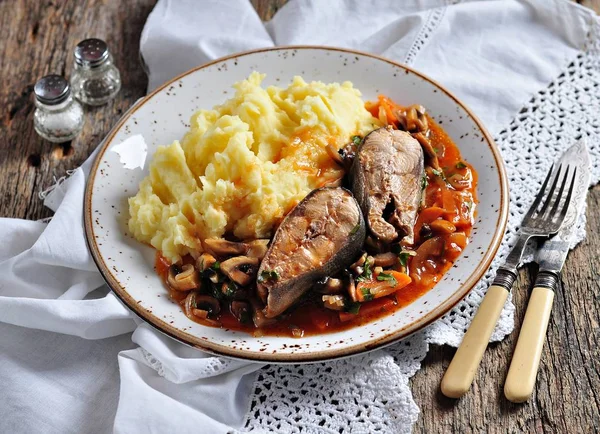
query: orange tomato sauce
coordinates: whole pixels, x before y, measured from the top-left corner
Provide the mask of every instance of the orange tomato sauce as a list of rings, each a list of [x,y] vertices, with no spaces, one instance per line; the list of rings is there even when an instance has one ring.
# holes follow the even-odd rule
[[[329,333],[348,329],[368,323],[388,315],[408,305],[427,292],[439,281],[460,255],[468,242],[475,216],[477,175],[473,167],[463,160],[459,149],[443,128],[428,115],[429,140],[437,156],[443,175],[426,170],[427,184],[425,188],[424,201],[415,225],[415,250],[417,255],[408,257],[406,271],[412,278],[411,283],[391,295],[362,303],[357,315],[324,308],[317,297],[308,297],[294,306],[276,323],[258,330],[251,324],[240,324],[227,309],[222,309],[218,318],[221,328],[246,332],[258,335],[292,336],[299,337],[298,329],[302,330],[300,336]],[[379,106],[383,105],[390,124],[394,122],[393,111],[402,108],[381,95],[376,103],[366,103],[367,109],[378,118]],[[155,266],[157,273],[166,284],[169,264],[158,252]],[[469,179],[460,189],[455,189],[447,182],[454,175]],[[187,293],[168,290],[172,300],[181,304]],[[447,221],[456,228],[450,234],[430,228],[447,226]],[[195,321],[207,325],[203,320],[193,317]],[[193,262],[192,258],[185,258],[184,262]],[[424,232],[424,228],[429,228],[429,234]]]

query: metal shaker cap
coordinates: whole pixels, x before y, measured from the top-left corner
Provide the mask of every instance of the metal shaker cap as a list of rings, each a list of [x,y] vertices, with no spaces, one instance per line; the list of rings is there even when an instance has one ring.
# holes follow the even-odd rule
[[[75,62],[79,65],[83,66],[94,67],[100,66],[102,64],[109,58],[109,52],[107,44],[102,40],[94,38],[90,39],[86,39],[80,42],[76,47],[74,51]]]
[[[34,87],[34,93],[37,100],[42,103],[48,105],[54,105],[59,104],[67,99],[71,92],[69,84],[61,75],[52,74],[43,77],[37,81]]]

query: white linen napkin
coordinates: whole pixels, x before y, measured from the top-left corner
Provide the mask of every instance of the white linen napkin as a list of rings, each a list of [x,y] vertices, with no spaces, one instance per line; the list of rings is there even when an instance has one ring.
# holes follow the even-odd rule
[[[418,414],[407,381],[415,373],[431,342],[456,345],[473,314],[492,272],[453,313],[401,344],[363,356],[325,364],[271,367],[213,357],[181,345],[136,320],[105,287],[88,253],[82,226],[83,189],[92,157],[49,193],[44,202],[56,212],[49,224],[0,218],[0,432],[168,432],[228,432],[235,429],[285,432],[358,431],[409,432]],[[160,0],[148,19],[141,38],[141,52],[149,71],[150,90],[177,74],[206,61],[241,50],[286,44],[321,44],[362,49],[406,63],[440,81],[472,107],[498,141],[506,161],[511,183],[512,210],[507,238],[499,256],[506,253],[522,215],[550,162],[579,134],[589,134],[594,163],[593,182],[600,177],[599,155],[600,53],[597,20],[591,11],[566,1],[504,1],[464,2],[450,1],[336,0],[328,2],[293,0],[264,26],[247,1],[189,0]],[[508,303],[494,339],[500,339],[512,330],[512,305]]]

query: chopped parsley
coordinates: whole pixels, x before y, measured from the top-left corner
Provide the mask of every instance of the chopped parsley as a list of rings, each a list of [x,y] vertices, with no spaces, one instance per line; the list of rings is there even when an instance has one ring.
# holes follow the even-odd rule
[[[355,315],[358,314],[361,306],[362,305],[358,302],[349,302],[351,303],[347,303],[347,305],[345,309],[347,312]]]
[[[398,254],[399,261],[400,263],[403,267],[407,267],[408,259],[411,255],[407,252],[403,251]]]
[[[351,137],[351,139],[354,145],[360,145],[360,144],[362,141],[362,137],[358,135],[355,135]]]
[[[406,268],[408,264],[408,258],[412,256],[416,256],[416,252],[412,250],[402,250],[398,252],[397,251],[399,261],[402,266]]]
[[[357,281],[364,281],[371,280],[372,278],[371,262],[370,262],[368,256],[366,260],[363,267],[364,271],[361,275],[357,277]]]
[[[358,224],[350,231],[350,235],[355,235],[353,234],[357,233],[360,228],[360,223]]]
[[[424,190],[428,185],[428,180],[426,175],[424,175],[421,180],[421,190]]]
[[[237,285],[234,283],[230,281],[231,282],[224,283],[222,287],[222,291],[224,296],[228,298],[232,298],[234,294],[237,289]]]
[[[220,262],[218,261],[216,261],[210,268],[216,271],[219,271],[220,269]]]
[[[397,281],[396,279],[393,275],[385,273],[384,274],[383,272],[378,274],[377,279],[379,281],[386,281],[390,282],[391,286],[395,286],[394,287],[397,285]]]
[[[220,284],[216,284],[211,282],[210,287],[210,292],[212,296],[218,300],[222,300],[225,296],[224,292],[223,294],[223,289]]]
[[[437,169],[432,169],[432,173],[437,176],[444,177],[444,175],[442,171]]]
[[[266,281],[274,281],[278,280],[280,276],[278,272],[274,270],[263,270],[259,276],[258,277],[257,281],[260,283]]]
[[[370,288],[360,288],[361,293],[363,296],[364,301],[369,301],[373,300],[374,296],[370,291]]]
[[[455,167],[458,169],[463,169],[467,167],[467,166],[464,162],[460,161],[459,162],[455,164],[457,165]]]

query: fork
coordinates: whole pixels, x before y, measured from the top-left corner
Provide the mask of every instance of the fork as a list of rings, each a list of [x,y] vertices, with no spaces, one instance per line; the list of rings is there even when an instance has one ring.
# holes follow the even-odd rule
[[[521,263],[522,255],[526,245],[531,238],[550,237],[558,232],[565,217],[571,197],[570,193],[564,198],[565,189],[569,180],[569,168],[567,167],[561,180],[562,165],[559,166],[549,189],[548,185],[554,169],[554,164],[550,169],[535,199],[522,222],[518,239],[503,265],[499,267],[492,285],[488,290],[476,314],[452,360],[441,382],[441,390],[444,395],[451,398],[461,398],[469,389],[509,293],[517,277],[517,270]],[[569,185],[568,191],[572,190]],[[574,181],[574,176],[571,185]]]

